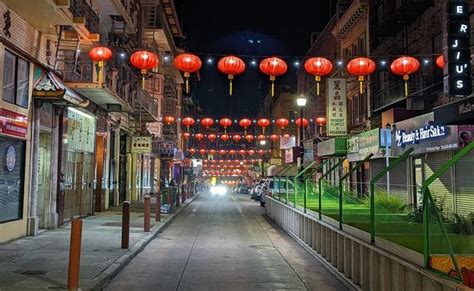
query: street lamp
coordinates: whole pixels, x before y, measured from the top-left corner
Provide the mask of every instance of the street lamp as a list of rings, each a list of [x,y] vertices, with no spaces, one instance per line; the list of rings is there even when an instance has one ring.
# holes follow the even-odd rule
[[[303,138],[304,133],[303,129],[304,125],[303,120],[303,109],[306,105],[307,101],[307,99],[304,95],[300,95],[296,100],[297,105],[300,109],[300,119],[299,138],[299,144],[301,153],[300,154],[300,168],[303,169],[303,165],[304,149],[303,141],[304,137]]]
[[[260,140],[259,142],[261,146],[265,146],[266,144],[266,140]]]

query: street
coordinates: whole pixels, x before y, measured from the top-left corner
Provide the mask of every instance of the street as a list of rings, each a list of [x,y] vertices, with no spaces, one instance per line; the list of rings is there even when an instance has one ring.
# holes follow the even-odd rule
[[[302,248],[278,226],[267,220],[261,207],[247,195],[230,194],[220,197],[205,193],[199,196],[161,233],[117,275],[117,276],[105,290],[273,290],[277,289],[294,290],[346,290],[346,288],[313,257]]]

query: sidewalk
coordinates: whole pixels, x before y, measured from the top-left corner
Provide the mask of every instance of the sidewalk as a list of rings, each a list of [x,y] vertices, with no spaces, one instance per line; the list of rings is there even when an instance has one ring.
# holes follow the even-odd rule
[[[82,249],[80,279],[80,286],[82,290],[99,290],[157,235],[173,218],[192,202],[193,197],[169,214],[162,214],[161,222],[155,223],[154,213],[152,209],[151,225],[153,229],[148,233],[143,232],[143,212],[137,207],[132,207],[130,223],[130,249],[121,249],[121,209],[115,209],[92,216],[83,219]],[[0,245],[0,291],[11,290],[26,290],[67,289],[67,281],[70,233],[70,223],[58,229],[45,231],[34,237],[26,237]]]

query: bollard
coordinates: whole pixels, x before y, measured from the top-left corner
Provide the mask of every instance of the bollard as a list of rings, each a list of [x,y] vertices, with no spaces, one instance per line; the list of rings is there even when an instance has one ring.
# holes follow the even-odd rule
[[[130,202],[126,201],[124,203],[123,201],[122,220],[122,235],[121,248],[123,249],[127,249],[129,248],[129,244],[130,224]]]
[[[69,255],[68,278],[68,290],[78,290],[79,286],[80,270],[81,244],[82,234],[82,220],[78,219],[72,219],[71,224],[71,229],[70,244]]]
[[[155,217],[155,221],[159,222],[161,219],[161,192],[157,192],[156,197],[156,204]]]
[[[150,197],[149,195],[145,195],[144,200],[144,232],[149,232],[150,230],[150,216],[151,208]]]

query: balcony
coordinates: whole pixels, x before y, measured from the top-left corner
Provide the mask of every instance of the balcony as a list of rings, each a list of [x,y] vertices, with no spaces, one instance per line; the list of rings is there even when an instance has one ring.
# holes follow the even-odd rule
[[[37,0],[33,1],[29,0],[2,0],[7,6],[18,14],[35,28],[50,37],[55,38],[57,34],[57,25],[70,25],[77,31],[80,37],[88,42],[98,41],[99,37],[99,17],[92,7],[88,3],[86,0]]]
[[[114,16],[118,16],[124,23],[124,27],[127,33],[136,33],[138,28],[138,18],[140,6],[138,0],[102,0],[96,2],[102,14]]]
[[[179,24],[173,2],[167,1],[163,1],[162,6],[155,3],[154,0],[142,2],[144,13],[145,25],[144,42],[151,48],[160,48],[166,51],[172,52],[173,54],[177,54],[177,48],[174,42],[174,37],[183,37]]]
[[[405,84],[403,80],[398,80],[395,84],[392,82],[393,85],[383,90],[378,91],[373,94],[374,106],[374,110],[375,112],[389,109],[403,104],[406,109],[413,110],[420,110],[424,109],[424,101],[428,99],[432,99],[443,87],[442,81],[437,80],[433,81],[433,79],[425,76],[420,77],[413,77],[408,81],[409,91],[409,96],[405,96]]]
[[[81,54],[76,70],[72,71],[61,71],[63,78],[67,85],[83,95],[100,106],[110,111],[134,113],[133,100],[137,98],[138,93],[137,91],[140,81],[133,70],[124,63],[120,56],[116,56],[112,59],[104,64],[101,81],[99,78],[99,70],[86,54]]]
[[[374,9],[373,17],[375,18],[373,23],[375,28],[377,27],[378,33],[382,36],[392,36],[399,32],[402,26],[410,23],[426,11],[428,8],[433,6],[433,0],[383,0],[375,2]]]
[[[157,100],[152,97],[144,90],[138,86],[137,89],[137,95],[133,102],[133,107],[134,109],[133,116],[139,120],[146,122],[154,122],[158,121],[158,112],[159,112]]]

